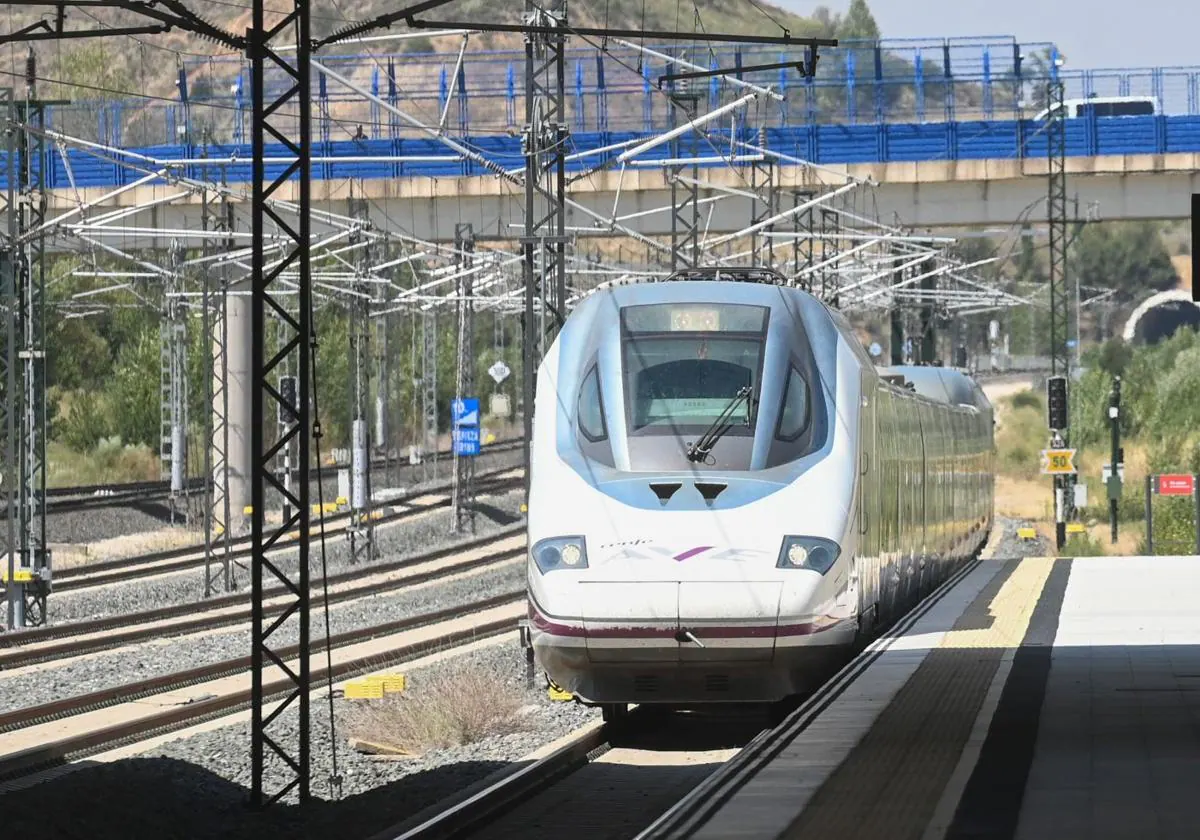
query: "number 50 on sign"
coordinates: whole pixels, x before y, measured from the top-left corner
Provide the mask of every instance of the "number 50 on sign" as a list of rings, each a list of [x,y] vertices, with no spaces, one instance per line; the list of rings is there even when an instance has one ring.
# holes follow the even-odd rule
[[[1054,475],[1063,474],[1075,474],[1077,471],[1074,464],[1076,449],[1054,449],[1041,451],[1041,473]]]

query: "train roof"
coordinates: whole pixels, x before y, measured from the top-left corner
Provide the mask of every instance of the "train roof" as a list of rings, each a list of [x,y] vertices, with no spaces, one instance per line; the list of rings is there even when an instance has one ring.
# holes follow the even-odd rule
[[[960,369],[932,366],[921,366],[907,365],[902,366],[877,367],[878,372],[881,377],[903,377],[903,381],[911,384],[916,393],[931,400],[945,404],[974,406],[982,410],[991,406],[977,382]]]

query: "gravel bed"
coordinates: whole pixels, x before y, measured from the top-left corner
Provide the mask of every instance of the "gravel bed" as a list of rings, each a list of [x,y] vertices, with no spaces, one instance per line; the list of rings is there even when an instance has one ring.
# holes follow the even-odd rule
[[[50,620],[55,624],[139,611],[158,606],[199,601],[203,588],[203,568],[195,572],[179,573],[167,577],[132,581],[110,586],[53,594],[49,603]],[[453,517],[449,508],[421,515],[416,519],[379,527],[376,531],[377,557],[396,558],[421,554],[434,548],[460,541],[462,537],[452,533]],[[524,491],[513,491],[503,495],[481,499],[481,507],[476,519],[476,535],[482,537],[518,522]],[[349,548],[343,527],[327,531],[326,548],[327,564],[330,574],[350,568]],[[293,550],[280,555],[276,561],[278,566],[291,572],[296,568],[298,553]],[[234,566],[235,579],[239,589],[249,589],[249,571]],[[310,549],[310,562],[314,578],[320,573],[320,544]]]
[[[170,511],[167,500],[163,498],[140,503],[75,511],[54,512],[52,506],[47,516],[47,538],[50,543],[83,544],[160,529],[171,524]],[[400,487],[410,491],[448,482],[453,477],[453,458],[442,458],[437,462],[435,475],[433,465],[395,465],[385,474],[381,466],[373,477],[374,487]],[[485,471],[519,466],[523,456],[520,449],[479,456],[476,470]],[[327,468],[325,479],[319,483],[327,502],[337,498],[337,468]],[[194,494],[192,511],[195,515],[196,527],[202,527],[203,519],[198,506],[202,497],[198,489]],[[176,514],[176,523],[186,524],[188,520],[188,506],[182,499]],[[318,498],[318,482],[312,481],[310,493],[314,505]]]
[[[572,703],[552,703],[541,684],[530,690],[524,683],[524,655],[514,642],[464,655],[489,671],[503,674],[503,681],[525,704],[518,732],[490,737],[472,744],[431,751],[411,760],[391,761],[368,758],[348,749],[346,719],[353,701],[335,700],[339,773],[342,778],[341,798],[332,796],[327,781],[334,774],[327,702],[312,703],[312,803],[304,808],[285,803],[260,814],[246,809],[250,781],[249,724],[230,726],[171,742],[134,758],[88,767],[50,781],[56,801],[71,803],[69,807],[49,809],[16,808],[35,791],[16,792],[0,797],[14,806],[5,826],[14,831],[28,830],[64,840],[144,837],[237,840],[273,840],[277,838],[342,838],[349,840],[369,836],[483,778],[598,716],[598,711]],[[271,732],[282,738],[296,731],[297,715],[285,711]],[[410,673],[410,691],[420,691],[422,680],[448,665],[441,663]],[[284,777],[268,767],[267,789],[278,786]]]
[[[8,678],[0,674],[0,712],[29,707],[63,698],[64,694],[79,695],[204,665],[230,660],[247,654],[251,647],[250,626],[203,635],[166,638],[129,650],[108,652],[55,666],[50,662],[44,670]],[[504,568],[482,572],[458,581],[429,584],[418,590],[377,595],[360,600],[332,605],[329,612],[332,635],[449,608],[523,587],[526,571],[521,563],[512,563]],[[324,613],[314,601],[310,639],[315,646],[325,637]],[[279,646],[298,643],[297,621],[291,620],[281,625],[275,637]]]

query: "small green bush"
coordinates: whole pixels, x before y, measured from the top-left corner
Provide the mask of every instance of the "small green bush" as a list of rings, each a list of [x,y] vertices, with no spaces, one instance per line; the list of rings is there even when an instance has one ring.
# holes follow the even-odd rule
[[[1027,408],[1032,408],[1040,412],[1043,408],[1043,403],[1041,395],[1033,390],[1026,390],[1015,393],[1011,398],[1011,404],[1014,409]]]
[[[1059,554],[1064,557],[1077,557],[1102,556],[1107,553],[1103,545],[1098,541],[1091,538],[1088,534],[1070,534]]]

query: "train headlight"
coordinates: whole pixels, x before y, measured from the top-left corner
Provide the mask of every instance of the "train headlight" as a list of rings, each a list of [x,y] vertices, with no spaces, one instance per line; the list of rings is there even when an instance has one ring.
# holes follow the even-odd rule
[[[535,544],[530,551],[536,565],[543,574],[556,570],[576,570],[588,568],[585,539],[581,536],[544,539]]]
[[[832,567],[840,554],[840,547],[832,541],[823,538],[790,536],[784,538],[776,568],[807,569],[824,575]]]

